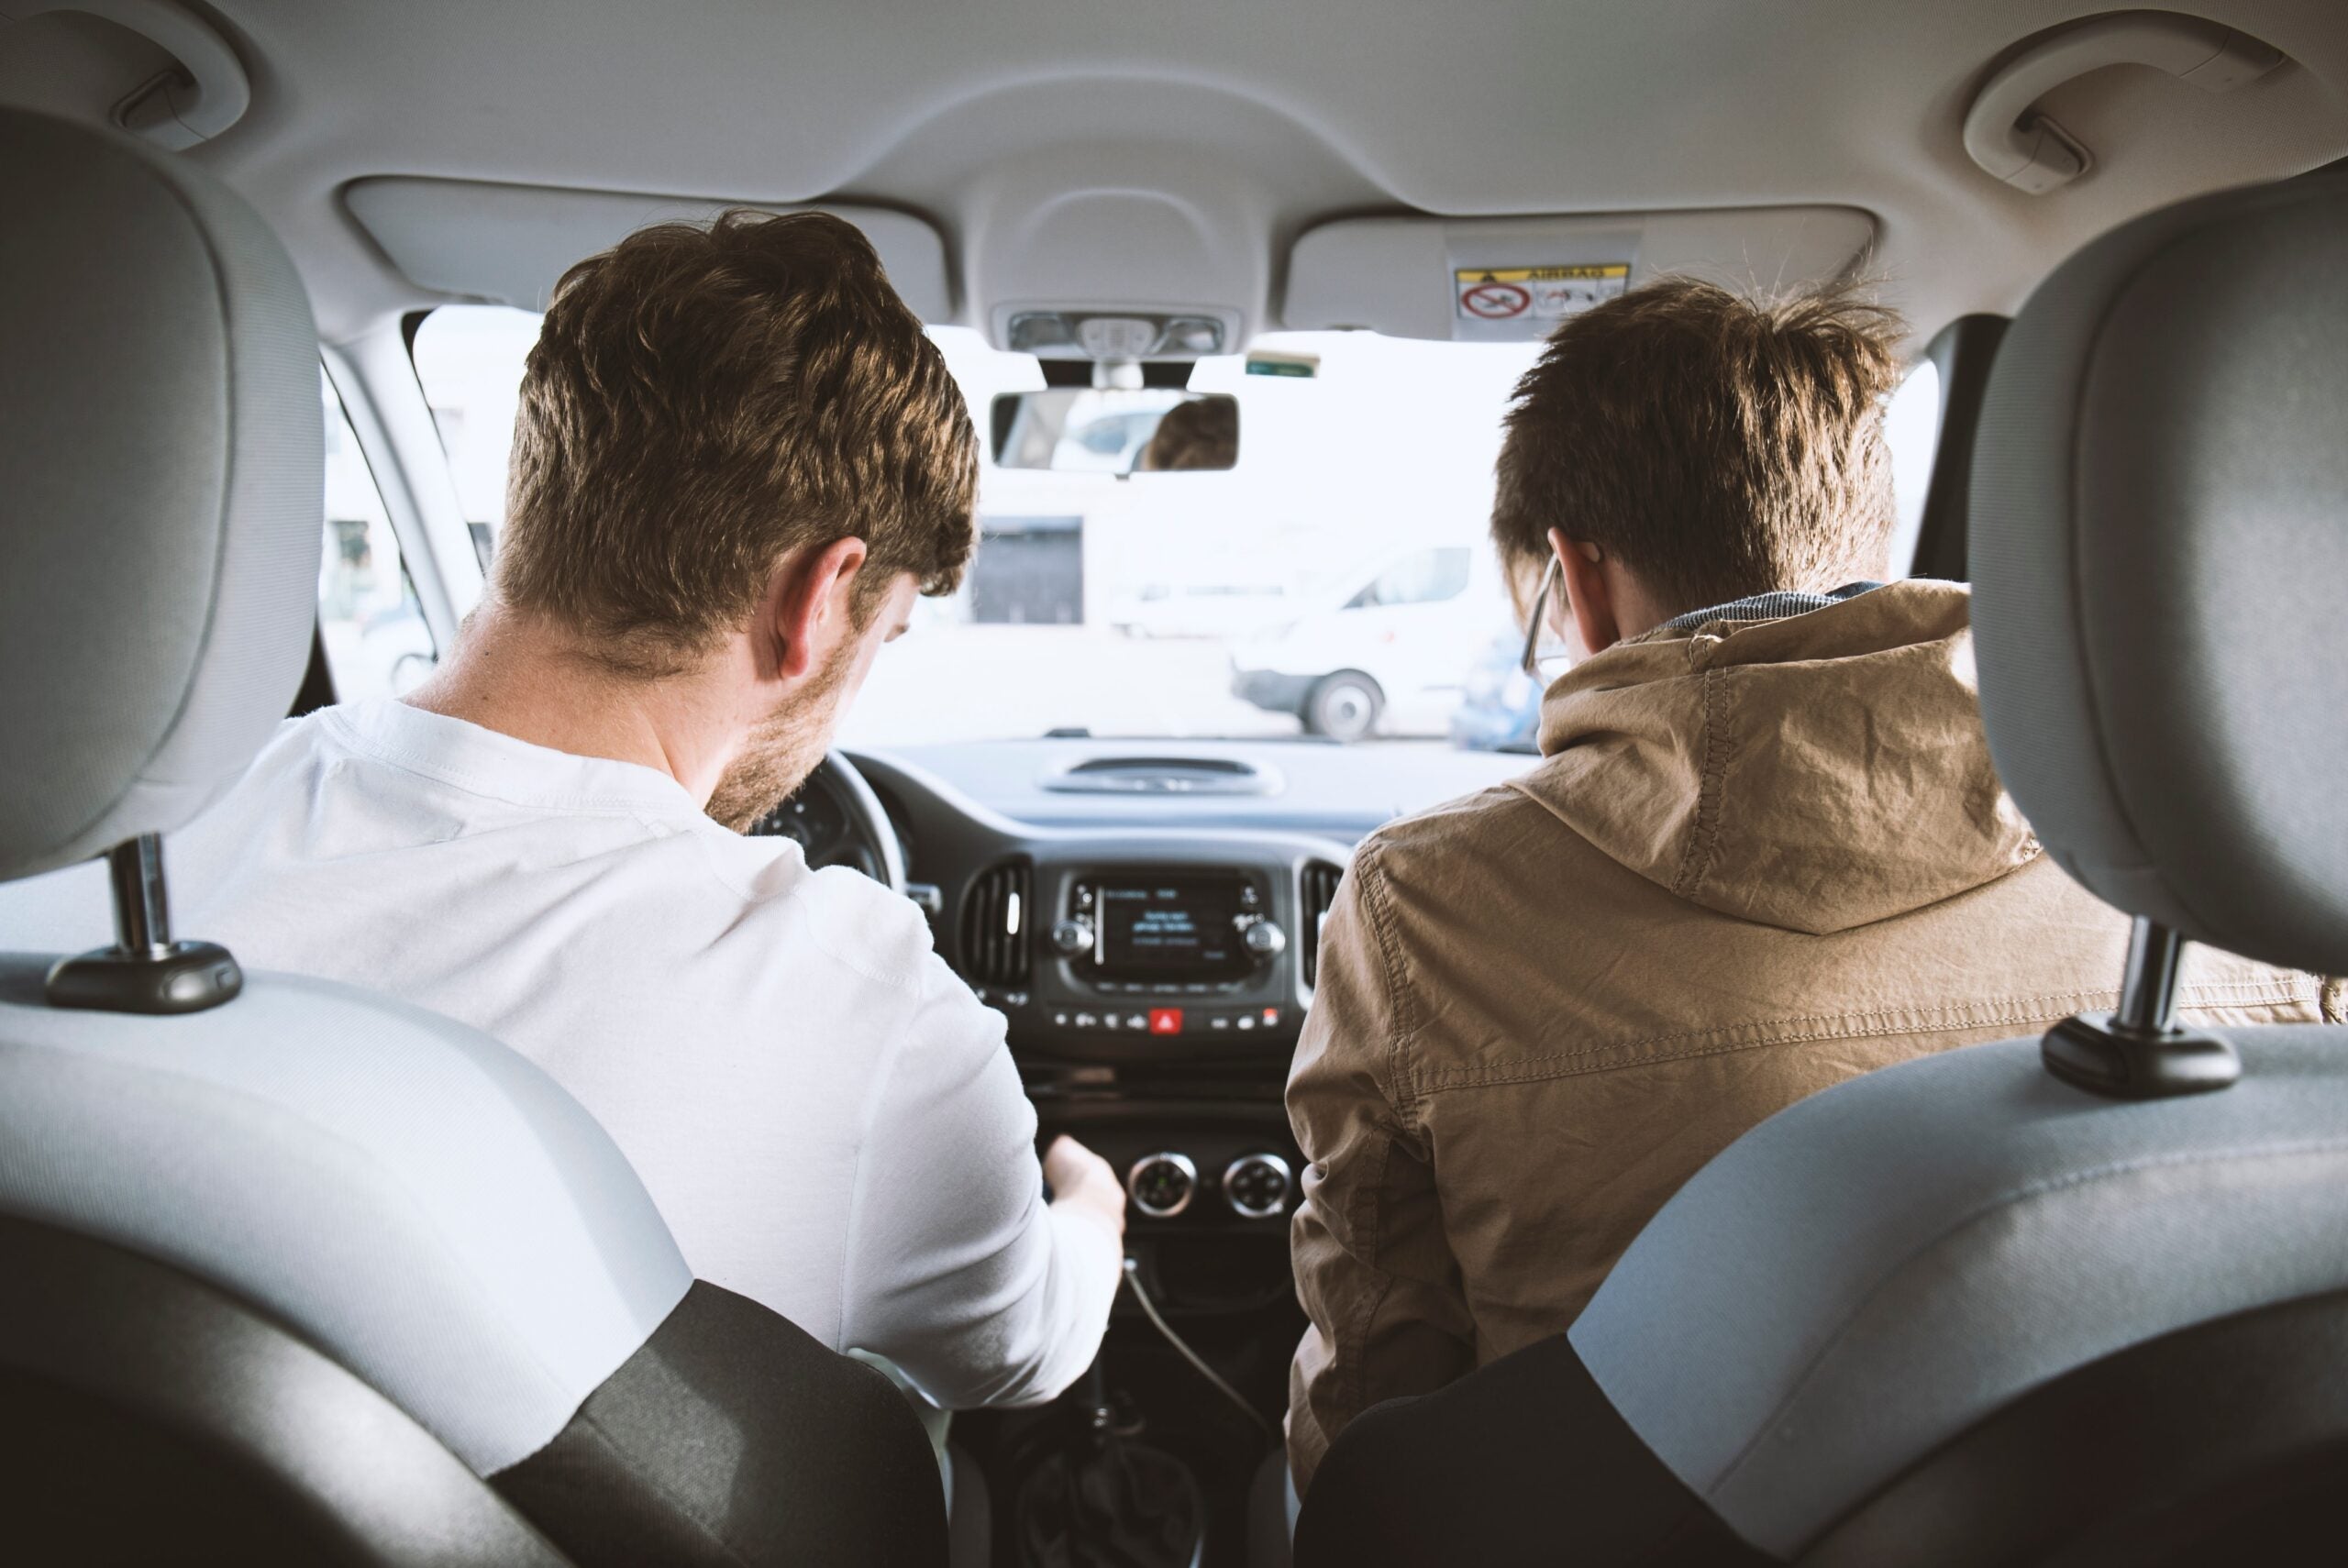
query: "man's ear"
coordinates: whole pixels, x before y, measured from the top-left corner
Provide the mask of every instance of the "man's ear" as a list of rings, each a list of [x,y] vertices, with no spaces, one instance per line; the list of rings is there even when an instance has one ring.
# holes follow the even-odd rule
[[[760,664],[771,663],[775,676],[793,680],[822,666],[834,645],[853,633],[853,594],[869,554],[864,540],[849,536],[816,549],[796,552],[778,566],[759,616],[767,632]]]
[[[1611,580],[1600,566],[1602,557],[1597,546],[1569,538],[1561,529],[1552,528],[1547,537],[1561,565],[1560,582],[1586,654],[1596,655],[1622,639]]]

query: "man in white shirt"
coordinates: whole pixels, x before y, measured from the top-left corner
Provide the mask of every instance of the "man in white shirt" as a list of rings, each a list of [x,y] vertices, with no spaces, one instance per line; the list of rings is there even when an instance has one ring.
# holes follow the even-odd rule
[[[849,869],[810,870],[791,840],[740,835],[812,768],[881,645],[902,631],[916,592],[950,592],[974,547],[975,446],[963,397],[858,230],[830,216],[731,215],[712,228],[650,228],[571,270],[558,289],[523,384],[507,515],[488,595],[437,676],[410,698],[332,708],[285,725],[243,781],[168,845],[177,925],[227,946],[247,966],[318,975],[376,988],[482,1028],[537,1062],[594,1113],[635,1165],[699,1276],[763,1302],[836,1347],[878,1353],[946,1408],[1043,1402],[1076,1380],[1094,1357],[1121,1274],[1124,1192],[1104,1161],[1065,1138],[1037,1165],[1035,1121],[993,1013],[941,961],[914,905]],[[107,939],[104,882],[90,867],[27,883],[0,912],[0,947],[66,950]]]

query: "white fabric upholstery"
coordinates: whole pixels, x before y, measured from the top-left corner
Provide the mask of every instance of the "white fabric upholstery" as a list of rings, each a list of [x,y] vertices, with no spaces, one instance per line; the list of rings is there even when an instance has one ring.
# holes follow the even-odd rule
[[[17,111],[0,110],[0,506],[6,563],[0,587],[0,877],[20,877],[95,854],[125,837],[180,825],[238,773],[285,711],[303,672],[316,606],[323,476],[317,345],[305,294],[282,246],[243,202],[195,169],[127,138]]]
[[[1798,1104],[1745,1135],[1697,1175],[1642,1232],[1569,1333],[1574,1349],[1617,1409],[1663,1462],[1747,1540],[1784,1557],[1937,1445],[2017,1397],[2075,1367],[2177,1328],[2348,1285],[2348,1228],[2340,1221],[2348,1179],[2348,1030],[2310,1024],[2235,1032],[2245,1070],[2238,1086],[2219,1094],[2131,1103],[2099,1099],[2059,1083],[2042,1067],[2035,1039],[1966,1048],[1865,1075]]]
[[[642,1345],[691,1286],[690,1271],[632,1170],[595,1121],[539,1070],[486,1037],[431,1014],[328,982],[251,972],[234,1003],[183,1017],[141,1017],[48,1009],[39,1003],[39,966],[0,973],[0,1211],[61,1226],[174,1264],[260,1306],[393,1400],[482,1476],[528,1456],[555,1435],[591,1392]]]
[[[274,1316],[382,1392],[484,1476],[535,1452],[651,1334],[692,1284],[688,1269],[650,1199],[603,1129],[544,1074],[485,1036],[402,1004],[317,980],[249,972],[240,997],[207,1011],[156,1018],[46,1006],[43,959],[0,958],[0,1211],[115,1242],[216,1283]],[[239,199],[194,169],[117,135],[0,110],[0,459],[7,564],[0,585],[0,877],[18,878],[86,856],[135,834],[175,828],[234,780],[282,718],[302,673],[316,610],[323,465],[316,340],[301,284],[278,242]]]
[[[2058,862],[2105,900],[2218,946],[2323,973],[2348,973],[2348,619],[2340,611],[2348,572],[2348,171],[2191,202],[2120,227],[2055,271],[2019,315],[1999,348],[1977,435],[1969,524],[1974,622],[1984,714],[2000,777]]]
[[[2348,172],[2191,202],[2121,227],[2055,271],[2013,324],[1999,352],[1977,447],[1969,514],[1974,625],[1984,715],[2000,776],[2053,855],[2105,900],[2195,937],[2277,963],[2348,973]],[[1642,1441],[1748,1541],[1789,1558],[1874,1491],[2018,1397],[2115,1352],[2230,1315],[2348,1287],[2348,1029],[2307,1024],[2225,1032],[2243,1062],[2241,1082],[2222,1092],[2143,1101],[2101,1100],[2053,1078],[2035,1039],[1955,1050],[1856,1078],[1792,1107],[1743,1137],[1686,1185],[1634,1243],[1569,1334],[1580,1360]]]

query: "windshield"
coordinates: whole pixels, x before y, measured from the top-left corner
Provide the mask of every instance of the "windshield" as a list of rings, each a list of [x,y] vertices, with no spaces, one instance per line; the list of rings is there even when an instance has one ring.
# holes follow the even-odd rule
[[[1516,667],[1522,641],[1485,534],[1506,398],[1540,345],[1427,343],[1357,332],[1267,334],[1248,354],[1200,360],[1190,388],[1235,396],[1241,415],[1238,463],[1226,472],[1132,473],[1130,415],[1069,419],[1065,471],[981,467],[980,549],[958,594],[919,604],[910,633],[883,652],[839,734],[847,745],[882,745],[1080,734],[1125,737],[1297,737],[1530,749],[1539,691]],[[502,307],[451,306],[434,311],[416,332],[414,357],[478,546],[487,558],[501,519],[515,393],[538,317]],[[995,394],[1044,386],[1034,357],[996,351],[972,328],[931,329],[984,433]],[[1932,414],[1902,420],[1895,407],[1894,432],[1930,450]]]

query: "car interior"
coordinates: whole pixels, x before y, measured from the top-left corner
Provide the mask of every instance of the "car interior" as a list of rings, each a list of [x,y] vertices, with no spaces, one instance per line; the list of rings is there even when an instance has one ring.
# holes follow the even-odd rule
[[[1623,1562],[2127,1563],[2337,1561],[2348,1519],[2348,1031],[2314,1025],[2188,1034],[2167,1009],[2185,940],[2333,976],[2348,968],[2348,7],[2278,0],[2111,13],[2012,0],[1367,4],[483,6],[444,0],[8,0],[0,8],[0,878],[106,860],[115,947],[0,957],[0,1559],[23,1562],[1276,1564],[1515,1560],[1416,1505],[1471,1474],[1550,1494],[1516,1436],[1535,1424],[1591,1456],[1556,1517]],[[953,969],[996,1010],[1041,1127],[1100,1150],[1127,1187],[1126,1284],[1091,1374],[1049,1406],[956,1414],[947,1478],[895,1393],[783,1319],[699,1282],[626,1161],[584,1109],[500,1043],[404,1002],[252,967],[168,918],[170,835],[294,713],[412,689],[453,645],[494,559],[515,385],[556,280],[637,227],[741,207],[834,212],[863,230],[967,392],[984,455],[973,573],[888,651],[815,776],[756,826],[912,900]],[[1909,375],[1888,409],[1902,513],[1894,573],[1972,582],[1983,712],[2008,789],[2052,854],[2137,926],[2118,1023],[1946,1053],[1851,1080],[1742,1137],[1651,1223],[1540,1375],[1456,1384],[1434,1428],[1361,1420],[1299,1510],[1280,1445],[1300,1309],[1288,1245],[1304,1169],[1281,1093],[1314,988],[1317,938],[1356,845],[1383,824],[1524,770],[1538,693],[1485,536],[1501,411],[1548,330],[1587,304],[1678,273],[1758,292],[1851,279],[1905,317]],[[1128,1544],[1088,1556],[1038,1519],[1040,1478],[1080,1474]],[[1207,436],[1183,449],[1153,435],[1195,409]]]

